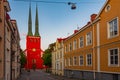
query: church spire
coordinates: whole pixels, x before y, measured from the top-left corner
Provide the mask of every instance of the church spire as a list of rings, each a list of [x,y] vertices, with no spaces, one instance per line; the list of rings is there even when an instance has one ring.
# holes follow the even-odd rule
[[[39,31],[39,27],[38,14],[38,9],[36,4],[36,12],[35,25],[35,35],[33,36],[40,36]]]
[[[32,29],[32,23],[31,10],[31,4],[30,4],[29,8],[29,12],[28,25],[28,36],[33,36]]]

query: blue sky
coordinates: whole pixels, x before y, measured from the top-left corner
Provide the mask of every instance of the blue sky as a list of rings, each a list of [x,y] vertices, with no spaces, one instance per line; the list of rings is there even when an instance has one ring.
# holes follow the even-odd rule
[[[77,8],[75,9],[77,10],[71,10],[71,6],[67,4],[47,3],[42,3],[38,2],[37,5],[38,5],[39,21],[39,31],[42,39],[41,40],[41,46],[43,50],[47,49],[49,44],[50,44],[56,41],[56,39],[61,37],[62,38],[66,37],[74,33],[72,32],[78,27],[80,28],[87,24],[87,23],[90,19],[90,15],[94,13],[98,13],[102,7],[106,0],[42,0],[43,1],[50,1],[67,2],[72,2],[76,3]],[[28,18],[29,2],[26,1],[8,0],[10,4],[11,10],[9,13],[11,17],[11,19],[16,19],[17,21],[18,28],[20,33],[21,41],[20,40],[21,48],[24,49],[26,48],[26,35],[28,31]],[[32,12],[32,30],[34,34],[35,22],[35,16],[36,4],[35,2],[31,2]],[[40,1],[42,1],[41,0],[37,0]],[[27,0],[29,1],[31,0]]]

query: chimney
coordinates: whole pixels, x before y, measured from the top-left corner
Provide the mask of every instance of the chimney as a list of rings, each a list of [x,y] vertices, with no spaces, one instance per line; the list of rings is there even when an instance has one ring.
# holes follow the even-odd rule
[[[91,21],[94,21],[97,15],[98,14],[92,14],[91,17]]]
[[[74,30],[74,34],[78,32],[78,30]]]

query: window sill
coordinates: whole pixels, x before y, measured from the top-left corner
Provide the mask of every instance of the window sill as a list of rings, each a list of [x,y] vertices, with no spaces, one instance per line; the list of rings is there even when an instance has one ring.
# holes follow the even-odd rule
[[[119,67],[118,63],[117,65],[108,65],[108,67]]]
[[[119,35],[120,34],[113,36],[112,37],[108,37],[108,39],[112,39],[118,37]]]

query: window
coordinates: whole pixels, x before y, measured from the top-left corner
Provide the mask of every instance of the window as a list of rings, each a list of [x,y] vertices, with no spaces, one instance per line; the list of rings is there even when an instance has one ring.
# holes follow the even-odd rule
[[[79,42],[80,42],[79,45],[80,48],[84,46],[84,44],[83,37],[80,37]]]
[[[92,65],[92,55],[91,54],[87,54],[87,65],[90,66]]]
[[[108,23],[108,37],[110,38],[115,36],[118,35],[118,21],[116,17],[115,19],[114,19]]]
[[[68,52],[68,46],[66,44],[65,48],[65,52]]]
[[[77,47],[77,42],[78,41],[74,40],[73,45],[74,46],[73,49],[75,50]]]
[[[119,59],[119,55],[118,57],[119,53],[118,55],[118,49],[113,49],[109,50],[109,65],[118,65],[119,61],[118,63]]]
[[[60,58],[62,58],[62,51],[60,51]]]
[[[106,12],[110,11],[111,7],[110,4],[108,4],[105,9],[105,13]]]
[[[90,33],[87,33],[86,38],[86,45],[91,45],[92,43],[92,32],[88,32]]]
[[[69,62],[69,66],[73,65],[72,64],[72,58],[70,56]]]
[[[113,80],[120,80],[118,78],[118,74],[113,74]]]
[[[33,42],[32,38],[31,40],[30,38],[30,42]]]
[[[77,57],[74,57],[73,61],[74,59],[74,65],[77,65]]]
[[[69,51],[73,50],[72,49],[72,43],[70,43],[69,46]]]
[[[84,62],[83,57],[84,56],[80,56],[79,59],[79,64],[80,66],[83,65]]]
[[[65,66],[67,66],[67,59],[65,59]]]

